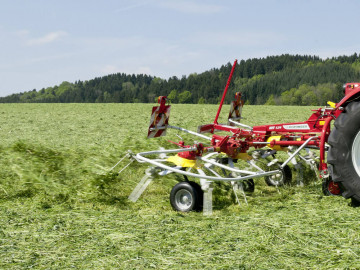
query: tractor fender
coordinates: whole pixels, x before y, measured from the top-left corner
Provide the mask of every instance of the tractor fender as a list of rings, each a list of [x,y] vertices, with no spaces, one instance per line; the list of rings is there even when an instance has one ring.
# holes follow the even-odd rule
[[[340,102],[336,104],[336,108],[334,109],[339,109],[341,107],[345,107],[352,101],[357,100],[355,99],[360,99],[360,87],[357,89],[355,89],[350,93],[343,98]]]

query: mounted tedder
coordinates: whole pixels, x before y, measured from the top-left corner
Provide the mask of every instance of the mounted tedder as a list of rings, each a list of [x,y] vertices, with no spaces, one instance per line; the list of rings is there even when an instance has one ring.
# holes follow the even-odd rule
[[[150,183],[154,176],[163,176],[173,173],[182,175],[184,179],[172,188],[170,196],[171,205],[175,210],[184,212],[203,209],[205,214],[210,214],[212,210],[212,182],[217,181],[229,182],[233,188],[238,202],[237,191],[254,191],[254,179],[264,177],[267,184],[271,186],[280,186],[289,182],[292,177],[291,169],[288,165],[290,161],[299,169],[296,157],[319,172],[319,177],[323,179],[323,192],[327,195],[341,195],[347,198],[352,198],[354,203],[360,202],[360,83],[345,83],[345,97],[338,103],[328,102],[329,106],[315,110],[307,121],[301,122],[255,126],[250,126],[240,123],[243,104],[240,92],[235,94],[235,99],[231,104],[227,124],[219,124],[218,119],[237,63],[237,59],[233,65],[216,115],[213,123],[199,126],[197,132],[174,126],[169,125],[170,105],[166,105],[167,99],[164,95],[158,98],[159,106],[153,107],[147,138],[153,138],[166,135],[167,129],[175,129],[196,136],[200,142],[190,145],[186,145],[183,140],[175,144],[179,148],[166,150],[158,150],[134,154],[129,152],[130,159],[143,163],[148,163],[152,165],[129,197],[134,203]],[[278,151],[286,152],[285,161],[280,161],[277,156]],[[313,150],[319,150],[319,159],[315,154]],[[331,123],[334,119],[334,127],[331,129]],[[196,181],[189,181],[190,177]]]

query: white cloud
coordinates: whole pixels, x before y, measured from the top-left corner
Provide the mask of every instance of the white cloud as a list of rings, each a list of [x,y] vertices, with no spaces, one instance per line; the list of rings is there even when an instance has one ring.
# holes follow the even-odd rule
[[[158,5],[163,8],[165,8],[173,10],[184,13],[206,14],[213,14],[218,13],[224,10],[224,6],[208,4],[201,3],[197,2],[185,1],[161,1]]]
[[[33,46],[34,45],[41,45],[51,43],[67,35],[68,33],[64,31],[54,31],[56,32],[51,32],[42,37],[29,39],[27,42],[27,45]]]

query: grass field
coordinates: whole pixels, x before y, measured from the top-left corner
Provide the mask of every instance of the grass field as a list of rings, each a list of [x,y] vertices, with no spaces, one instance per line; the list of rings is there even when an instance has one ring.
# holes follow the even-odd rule
[[[300,188],[295,185],[277,190],[266,186],[263,179],[257,179],[255,192],[247,197],[248,204],[236,205],[227,187],[218,187],[214,195],[214,211],[212,216],[204,216],[200,213],[179,213],[172,210],[169,201],[169,192],[177,180],[170,176],[155,180],[135,204],[126,199],[143,175],[147,165],[134,163],[121,174],[108,171],[129,149],[135,152],[157,149],[161,146],[169,146],[167,139],[175,139],[175,131],[169,131],[168,137],[149,140],[145,139],[152,104],[0,104],[0,168],[0,269],[173,269],[181,268],[190,269],[356,269],[360,268],[360,250],[359,209],[350,207],[348,201],[338,197],[326,197],[322,195],[321,184],[310,171],[306,173],[306,185]],[[245,123],[251,125],[306,120],[311,113],[309,107],[246,106],[244,110]],[[218,106],[208,105],[173,105],[170,120],[172,124],[195,130],[198,125],[212,122]]]

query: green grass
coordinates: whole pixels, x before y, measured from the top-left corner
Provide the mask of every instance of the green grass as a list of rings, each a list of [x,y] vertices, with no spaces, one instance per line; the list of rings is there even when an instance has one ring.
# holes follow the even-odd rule
[[[167,139],[176,140],[175,131],[169,131],[167,137],[147,140],[146,135],[152,104],[0,104],[0,131],[0,269],[150,269],[184,268],[189,269],[302,269],[359,268],[360,244],[358,209],[348,206],[348,201],[338,197],[326,197],[322,195],[321,184],[309,170],[306,174],[306,185],[302,187],[293,186],[280,189],[265,186],[263,178],[256,180],[256,191],[247,197],[248,206],[242,201],[241,206],[236,205],[229,189],[225,185],[216,186],[214,193],[214,213],[208,218],[200,213],[179,213],[172,210],[169,201],[169,193],[176,181],[175,176],[155,179],[136,204],[126,199],[143,175],[147,166],[143,164],[133,164],[121,174],[108,171],[129,149],[136,152],[174,146],[167,144]],[[244,110],[245,123],[251,125],[299,121],[306,120],[310,115],[310,107],[246,106]],[[208,105],[173,105],[170,118],[171,124],[195,130],[198,125],[212,122],[218,106]],[[183,136],[189,144],[193,143],[188,136]],[[229,109],[224,108],[223,117]]]

